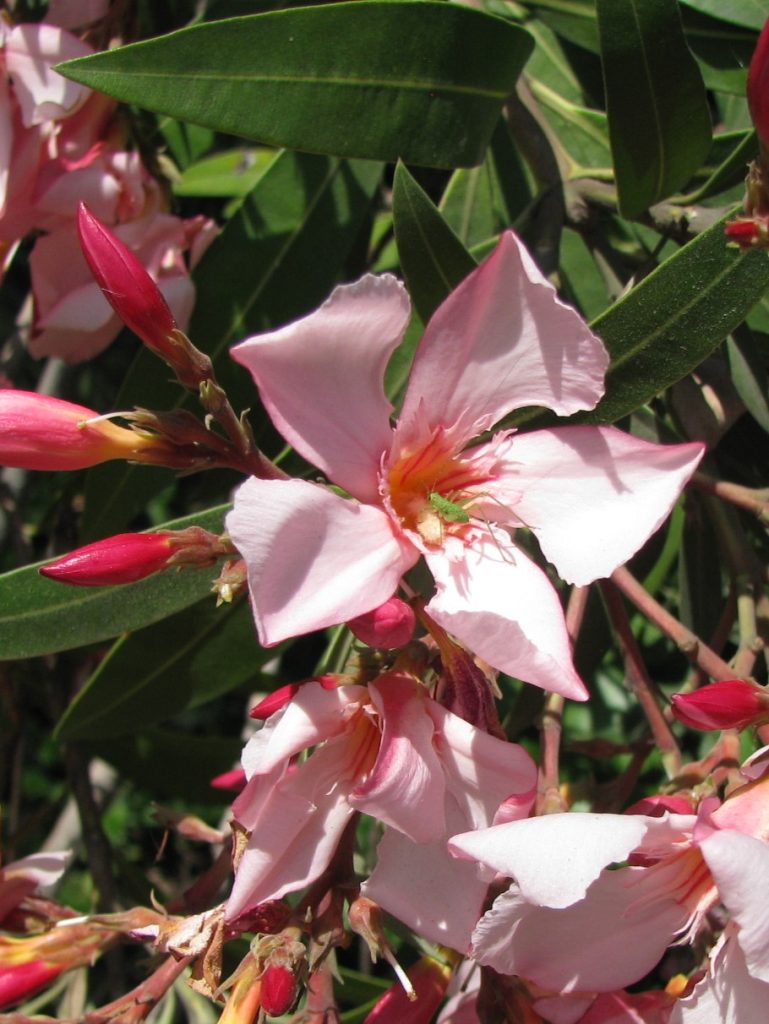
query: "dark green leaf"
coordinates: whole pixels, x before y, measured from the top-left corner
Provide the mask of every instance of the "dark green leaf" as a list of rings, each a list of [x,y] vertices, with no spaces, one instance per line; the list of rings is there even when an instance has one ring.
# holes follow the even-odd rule
[[[750,414],[765,431],[769,433],[769,378],[765,363],[756,345],[750,328],[742,324],[727,341],[727,352],[732,382],[737,392]]]
[[[257,397],[249,376],[230,359],[229,347],[249,334],[277,326],[311,310],[325,298],[337,279],[379,186],[381,167],[369,161],[346,161],[285,151],[277,156],[204,256],[194,274],[198,294],[189,333],[195,344],[211,356],[217,374],[236,408],[257,405]],[[85,530],[89,539],[118,531],[172,478],[170,472],[112,463],[92,469],[87,477]],[[118,408],[126,409],[136,405],[158,409],[186,404],[195,411],[197,404],[169,379],[169,371],[150,352],[141,351],[118,397]]]
[[[284,10],[193,26],[165,36],[61,64],[58,69],[68,77],[123,100],[178,118],[271,144],[320,153],[392,161],[400,157],[412,163],[443,167],[470,166],[480,162],[504,100],[511,92],[532,45],[527,32],[503,20],[462,6],[425,0],[394,2],[362,1]]]
[[[218,571],[215,566],[207,570],[167,571],[136,583],[122,586],[88,588],[68,586],[39,576],[37,564],[0,576],[0,660],[25,658],[52,653],[102,641],[156,622],[198,601],[209,592]],[[198,525],[215,532],[221,531],[226,507],[215,509],[163,524],[163,529],[182,529],[191,525]]]
[[[711,136],[710,116],[701,73],[686,43],[676,0],[596,0],[610,135],[620,209],[625,217],[631,218],[682,187],[692,175],[707,153]]]
[[[275,656],[275,651],[259,648],[249,606],[245,599],[217,608],[210,598],[151,626],[121,637],[81,690],[58,724],[56,734],[62,740],[105,738],[124,735],[164,720],[188,708],[205,703],[253,678],[265,661]]]
[[[762,28],[767,18],[767,8],[764,0],[680,0],[686,6],[703,13],[733,24],[758,30]]]
[[[393,219],[402,271],[415,307],[423,323],[427,323],[431,315],[454,287],[476,266],[476,262],[448,225],[432,202],[404,165],[400,163],[396,169],[393,193]]]
[[[694,191],[686,195],[680,201],[689,204],[699,203],[739,183],[744,179],[746,166],[757,154],[758,150],[756,133],[751,130],[739,132],[730,132],[714,137],[712,150],[708,158],[708,162],[702,170],[708,173],[705,181]],[[711,166],[714,160],[718,161],[716,166]]]
[[[595,410],[584,418],[591,422],[613,422],[649,401],[652,397],[682,378],[706,358],[747,315],[769,285],[769,260],[764,253],[754,251],[742,253],[726,246],[723,230],[726,217],[686,245],[592,324],[609,349],[612,360],[606,383],[606,395]]]
[[[146,789],[152,798],[163,800],[177,800],[224,804],[229,802],[231,796],[211,787],[211,779],[232,768],[240,756],[242,741],[238,738],[193,735],[155,728],[151,728],[136,735],[114,738],[107,741],[91,741],[83,745],[90,754],[100,757],[118,769],[122,778]]]
[[[532,193],[524,168],[504,120],[500,120],[483,164],[476,168],[459,170],[454,173],[441,201],[440,210],[447,223],[466,247],[471,247],[497,235],[516,220],[531,199]]]

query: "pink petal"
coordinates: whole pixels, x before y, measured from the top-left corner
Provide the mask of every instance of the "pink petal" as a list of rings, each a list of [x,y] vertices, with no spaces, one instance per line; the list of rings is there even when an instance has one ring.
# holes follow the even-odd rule
[[[269,794],[259,800],[258,815],[247,823],[252,829],[251,837],[237,869],[232,892],[227,905],[227,918],[232,920],[254,905],[299,889],[316,879],[328,865],[353,811],[347,800],[350,783],[349,775],[354,755],[345,737],[338,737],[316,750],[309,759],[271,784]],[[249,787],[238,799],[243,800]]]
[[[437,749],[449,789],[462,811],[466,821],[472,828],[482,828],[491,824],[500,804],[514,796],[516,816],[525,816],[529,811],[535,795],[537,780],[537,767],[522,746],[499,739],[474,727],[434,701],[429,701],[427,709],[435,724],[438,735]]]
[[[769,838],[769,776],[759,777],[757,780],[742,786],[731,794],[712,814],[712,823],[720,829],[730,829],[766,839]]]
[[[13,81],[14,90],[22,111],[23,122],[26,127],[66,117],[85,101],[90,94],[90,89],[64,78],[53,70],[53,65],[69,59],[85,56],[93,52],[92,48],[69,33],[53,25],[35,24],[22,24],[14,27],[8,34],[5,51],[7,69]]]
[[[713,875],[723,902],[739,926],[736,938],[743,952],[747,968],[752,977],[765,983],[769,982],[769,920],[764,903],[764,895],[769,889],[769,846],[763,841],[736,831],[722,830],[715,832],[700,844],[701,851]]]
[[[582,899],[590,886],[608,865],[624,861],[645,836],[647,821],[644,817],[573,812],[552,814],[493,826],[489,828],[453,836],[449,843],[449,850],[459,856],[472,858],[502,874],[515,879],[522,897],[530,903],[553,908],[567,907]]]
[[[390,518],[380,509],[343,499],[325,488],[298,480],[262,480],[253,478],[245,482],[236,493],[234,510],[227,516],[227,529],[246,562],[253,611],[262,643],[271,646],[286,638],[329,626],[374,609],[393,594],[403,573],[419,559],[417,550],[395,533]]]
[[[376,866],[371,876],[363,885],[361,891],[429,942],[441,944],[463,952],[468,948],[471,934],[481,912],[488,885],[477,865],[466,861],[458,861],[448,855],[445,839],[430,843],[415,843],[396,830],[388,828],[378,846]],[[448,829],[466,826],[467,821],[450,795],[444,805]]]
[[[627,561],[662,524],[702,457],[705,448],[699,444],[661,446],[645,442],[610,427],[577,426],[538,431],[514,437],[508,458],[509,474],[503,479],[502,490],[508,487],[517,496],[513,511],[536,534],[544,553],[565,580],[580,585],[608,576],[620,565]]]
[[[277,428],[295,449],[349,492],[363,501],[378,501],[378,474],[382,453],[389,448],[391,437],[389,418],[392,408],[383,391],[384,366],[404,333],[411,312],[408,297],[402,285],[390,275],[379,277],[368,275],[355,284],[338,287],[316,312],[279,330],[247,339],[232,350],[233,357],[251,372],[265,406]]]
[[[10,173],[13,136],[13,121],[9,90],[5,76],[0,75],[0,218],[5,211],[9,177]]]
[[[106,14],[109,6],[109,0],[51,0],[45,18],[46,22],[65,28],[76,28],[100,19]]]
[[[769,985],[752,977],[748,971],[739,945],[734,939],[725,936],[711,955],[711,967],[707,976],[695,986],[693,993],[675,1004],[668,1024],[762,1024],[766,1019],[769,1002]]]
[[[343,686],[327,690],[319,682],[310,681],[299,688],[293,699],[280,711],[274,715],[253,735],[244,748],[242,762],[248,777],[269,772],[298,753],[344,732],[348,725],[349,715],[367,697],[366,688],[359,686]]]
[[[603,345],[574,310],[563,304],[515,235],[510,231],[504,233],[492,255],[454,290],[432,317],[416,355],[403,408],[403,420],[409,423],[423,403],[431,427],[462,425],[458,433],[469,439],[515,409],[529,405],[545,406],[564,416],[582,409],[592,409],[603,394],[603,380],[609,357]]]
[[[575,700],[586,700],[588,694],[573,665],[569,640],[559,599],[544,573],[517,548],[496,544],[490,530],[488,536],[480,536],[472,547],[466,546],[463,561],[450,561],[443,550],[427,552],[426,559],[435,579],[437,592],[427,607],[429,614],[477,655],[499,670]]]
[[[501,973],[516,974],[547,989],[564,992],[579,991],[611,991],[637,981],[655,966],[687,916],[674,901],[662,899],[636,910],[632,906],[638,896],[637,880],[644,869],[625,868],[621,870],[604,872],[590,888],[585,899],[562,909],[535,906],[525,901],[515,887],[496,899],[492,908],[481,919],[473,935],[473,956]]]
[[[419,844],[443,839],[446,835],[443,809],[445,784],[442,768],[433,748],[434,726],[425,706],[429,699],[424,688],[411,677],[391,672],[380,676],[368,687],[373,703],[379,712],[383,723],[382,737],[378,757],[369,777],[352,791],[350,798],[352,806],[394,827]]]

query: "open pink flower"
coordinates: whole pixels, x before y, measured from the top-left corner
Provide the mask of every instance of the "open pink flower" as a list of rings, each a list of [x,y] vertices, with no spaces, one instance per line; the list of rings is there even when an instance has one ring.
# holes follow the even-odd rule
[[[736,937],[752,979],[769,983],[769,928],[762,899],[769,881],[769,775],[735,790],[719,807],[715,797],[704,801],[696,815],[664,813],[661,817],[571,812],[508,823],[452,837],[449,846],[457,856],[470,857],[516,881],[481,919],[472,937],[473,956],[502,973],[517,974],[555,992],[608,992],[637,981],[653,968],[670,943],[690,941],[699,931],[707,912],[722,901],[738,927]],[[609,866],[626,861],[629,865],[612,871]]]
[[[234,358],[250,370],[273,421],[289,442],[357,501],[351,501],[322,486],[298,480],[249,480],[239,489],[227,526],[246,562],[253,609],[260,637],[266,645],[361,615],[392,597],[402,575],[423,555],[435,579],[436,592],[426,609],[431,617],[492,666],[577,700],[587,695],[574,669],[559,599],[545,574],[511,540],[510,531],[528,526],[564,578],[579,585],[607,575],[629,558],[662,522],[703,454],[701,445],[657,446],[607,427],[571,426],[518,435],[508,430],[470,448],[468,444],[507,413],[522,406],[546,406],[562,416],[593,407],[601,396],[609,355],[575,312],[562,303],[515,236],[507,231],[491,256],[456,288],[432,317],[417,353],[399,422],[392,428],[382,372],[408,323],[411,308],[404,287],[392,276],[367,276],[352,285],[339,287],[318,311],[283,329],[246,340],[233,350]]]
[[[536,783],[536,767],[524,749],[478,730],[433,701],[419,681],[401,672],[388,672],[366,687],[358,685],[330,686],[328,680],[305,683],[265,724],[244,749],[243,763],[249,783],[232,806],[235,818],[252,835],[239,863],[226,915],[232,921],[254,906],[302,888],[318,877],[330,863],[353,812],[363,811],[390,826],[379,849],[379,870],[386,876],[372,898],[432,940],[449,945],[466,944],[481,908],[488,883],[477,865],[451,860],[445,842],[461,821],[467,829],[491,824],[501,807],[506,819],[529,812]],[[405,865],[400,846],[390,855],[388,839],[391,835],[403,840],[407,859],[410,848],[420,850],[423,860],[416,871]],[[307,760],[293,764],[295,756],[311,746],[316,748]]]

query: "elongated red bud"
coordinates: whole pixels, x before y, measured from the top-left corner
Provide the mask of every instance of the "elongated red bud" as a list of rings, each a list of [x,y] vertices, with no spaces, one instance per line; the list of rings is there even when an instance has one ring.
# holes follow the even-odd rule
[[[694,692],[685,694],[674,694],[671,699],[673,715],[684,724],[699,730],[743,729],[750,725],[769,719],[769,695],[761,687],[743,680],[729,680],[712,683]]]
[[[48,964],[41,961],[6,965],[0,964],[0,1009],[4,1009],[14,1004],[25,1000],[47,986],[64,970],[63,966]]]
[[[370,646],[376,648],[390,649],[404,646],[412,639],[416,622],[415,614],[409,605],[397,597],[392,597],[378,608],[348,621],[347,625],[358,639]]]
[[[79,203],[77,225],[82,251],[101,290],[120,318],[148,347],[170,365],[183,385],[196,391],[202,382],[213,378],[213,371],[209,357],[197,350],[179,328],[158,286],[133,252],[97,218],[87,208],[84,203]]]
[[[750,63],[747,81],[747,98],[751,117],[762,144],[769,147],[769,19],[761,31],[757,45]]]
[[[133,583],[169,567],[193,566],[202,567],[210,566],[228,550],[217,536],[196,526],[185,530],[151,533],[121,534],[84,546],[41,568],[39,573],[58,582],[81,586],[100,586]]]
[[[764,216],[754,216],[752,217],[741,217],[727,223],[724,228],[724,232],[729,242],[744,250],[754,248],[769,249],[769,219]]]
[[[120,426],[85,407],[56,398],[19,390],[1,389],[0,394],[0,465],[35,470],[72,470],[86,468],[114,459],[145,461],[150,449],[158,449],[157,439]]]

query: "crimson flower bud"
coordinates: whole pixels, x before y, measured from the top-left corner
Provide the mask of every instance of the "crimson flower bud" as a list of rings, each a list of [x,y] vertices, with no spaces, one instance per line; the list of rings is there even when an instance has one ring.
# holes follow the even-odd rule
[[[743,680],[729,680],[712,683],[694,692],[685,694],[674,694],[671,699],[673,715],[680,721],[692,728],[703,730],[743,729],[769,718],[769,695],[761,687]]]
[[[413,635],[416,622],[415,614],[410,606],[397,597],[392,597],[376,609],[348,621],[347,625],[358,639],[369,646],[376,648],[390,649],[404,646],[410,641]]]
[[[769,19],[762,30],[750,64],[747,82],[747,96],[751,117],[762,145],[769,146]]]
[[[450,968],[431,957],[424,956],[408,970],[407,974],[413,988],[413,993],[409,994],[401,984],[396,983],[381,997],[365,1019],[364,1024],[428,1024],[433,1018],[445,994],[452,972]]]
[[[77,225],[82,251],[101,290],[120,318],[149,348],[163,359],[173,368],[182,384],[195,391],[203,381],[214,378],[210,359],[194,347],[179,328],[159,288],[135,254],[81,203],[78,208]]]
[[[769,219],[760,216],[742,217],[729,222],[725,226],[724,231],[728,241],[744,250],[755,248],[769,249]]]
[[[224,551],[220,539],[215,535],[196,526],[185,530],[134,534],[120,534],[85,546],[41,568],[40,573],[59,582],[82,586],[103,586],[136,582],[168,567],[195,566],[204,567],[212,564]]]
[[[0,1009],[4,1009],[9,1006],[25,1000],[47,986],[64,970],[63,966],[47,964],[42,961],[5,965],[0,962]]]
[[[268,964],[261,978],[261,1007],[268,1016],[281,1016],[289,1012],[296,1003],[299,993],[297,979],[294,972],[286,964]]]
[[[236,768],[226,772],[222,773],[210,780],[210,786],[217,789],[239,792],[245,787],[247,780],[245,772],[242,768]]]
[[[1,389],[0,394],[0,464],[24,469],[43,470],[73,470],[87,468],[113,459],[128,459],[136,461],[149,461],[144,455],[158,446],[157,439],[120,426],[89,409],[57,398],[19,390]]]
[[[270,693],[249,711],[249,717],[261,720],[265,720],[287,705],[305,683],[291,683],[283,686]],[[324,689],[329,690],[335,689],[340,685],[341,677],[329,674],[318,677],[313,681],[318,682]]]

